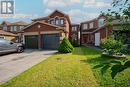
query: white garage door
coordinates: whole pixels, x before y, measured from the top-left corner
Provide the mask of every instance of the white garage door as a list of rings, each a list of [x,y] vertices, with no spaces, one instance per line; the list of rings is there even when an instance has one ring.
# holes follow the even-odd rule
[[[95,46],[100,46],[100,33],[95,33]]]

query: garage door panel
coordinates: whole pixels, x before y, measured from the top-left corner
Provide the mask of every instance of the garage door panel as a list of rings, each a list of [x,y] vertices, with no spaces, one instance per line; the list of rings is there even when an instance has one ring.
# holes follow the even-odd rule
[[[46,34],[42,35],[42,45],[43,49],[58,49],[60,42],[60,35],[58,34]]]
[[[33,49],[37,49],[38,47],[38,36],[36,35],[31,35],[29,36],[25,36],[25,47],[28,48]]]

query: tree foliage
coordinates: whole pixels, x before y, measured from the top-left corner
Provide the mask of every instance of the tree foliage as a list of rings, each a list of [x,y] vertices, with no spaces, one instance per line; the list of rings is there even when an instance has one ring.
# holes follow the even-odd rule
[[[130,19],[130,0],[113,0],[112,6],[114,7],[112,8],[116,8],[116,10],[108,9],[108,12],[107,13],[103,13],[101,14],[105,15],[107,23],[110,25],[112,25],[112,21],[115,19],[117,19],[121,22],[122,28],[123,30],[128,29],[130,29],[130,26],[128,24],[128,19]],[[127,69],[130,68],[130,60],[126,60],[122,61],[118,60],[113,60],[115,61],[108,61],[110,62],[100,64],[95,66],[94,69],[99,68],[101,68],[101,73],[104,75],[109,68],[111,71],[111,76],[113,80],[117,74],[122,72]]]
[[[116,19],[118,19],[121,25],[123,30],[128,29],[130,29],[130,27],[128,24],[127,26],[128,20],[130,17],[130,0],[113,0],[112,6],[114,7],[112,8],[116,8],[116,10],[114,9],[108,9],[108,12],[106,13],[102,13],[105,15],[106,19],[106,20],[110,26],[111,24],[112,26],[112,21]]]

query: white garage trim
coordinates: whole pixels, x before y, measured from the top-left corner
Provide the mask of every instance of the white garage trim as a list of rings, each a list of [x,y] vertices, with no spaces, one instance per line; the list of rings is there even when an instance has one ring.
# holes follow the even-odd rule
[[[24,35],[38,35],[38,32],[25,32]]]
[[[60,31],[48,31],[46,32],[44,31],[39,34],[51,34],[60,33]]]
[[[25,35],[22,35],[23,40],[23,44],[25,44]]]
[[[100,33],[95,33],[95,46],[100,46]]]

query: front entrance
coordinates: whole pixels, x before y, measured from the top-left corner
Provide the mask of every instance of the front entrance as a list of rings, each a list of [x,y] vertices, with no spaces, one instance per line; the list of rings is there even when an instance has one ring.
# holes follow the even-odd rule
[[[100,46],[100,33],[95,33],[95,46]]]

